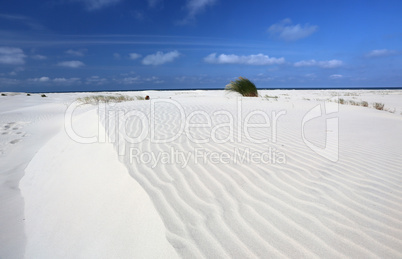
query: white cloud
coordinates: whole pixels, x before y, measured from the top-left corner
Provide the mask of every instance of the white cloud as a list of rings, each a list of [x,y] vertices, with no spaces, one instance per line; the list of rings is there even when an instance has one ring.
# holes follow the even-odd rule
[[[160,0],[148,0],[148,3],[149,7],[153,8],[157,6],[157,4],[158,4],[162,1]]]
[[[114,53],[113,56],[115,59],[120,59],[121,57],[119,53]]]
[[[176,77],[175,80],[181,82],[183,82],[187,80],[189,78],[185,76],[179,76],[181,77]]]
[[[188,0],[186,6],[189,11],[189,15],[192,16],[194,16],[205,9],[205,7],[209,5],[213,5],[216,1],[217,0]]]
[[[213,5],[216,1],[217,0],[187,0],[186,6],[185,7],[188,13],[187,14],[186,18],[180,22],[178,23],[183,24],[185,24],[194,19],[196,15],[204,11],[207,6],[209,6]]]
[[[70,55],[80,57],[84,56],[86,51],[88,50],[84,49],[75,50],[70,49],[65,52],[65,53]]]
[[[54,78],[52,79],[46,76],[43,76],[43,77],[27,79],[27,81],[31,82],[38,83],[52,82],[58,84],[66,84],[81,83],[81,79],[79,78],[63,78],[65,77],[59,78]]]
[[[67,79],[65,78],[56,78],[52,80],[55,82],[67,82]]]
[[[208,63],[223,64],[235,64],[258,65],[265,65],[282,64],[286,61],[283,57],[279,58],[270,57],[267,55],[261,54],[244,56],[240,56],[232,54],[226,55],[227,54],[222,54],[218,56],[217,55],[216,53],[213,53],[204,58],[204,61]]]
[[[28,79],[28,81],[37,82],[47,82],[51,80],[49,79],[51,78],[47,77],[43,76],[45,77],[36,78]]]
[[[343,62],[340,60],[331,60],[327,61],[321,61],[319,62],[319,66],[325,68],[334,68],[339,67],[343,65]]]
[[[312,66],[318,65],[317,64],[318,62],[317,61],[313,59],[314,60],[304,60],[296,62],[294,64],[295,67]]]
[[[119,79],[114,79],[117,83],[129,85],[132,84],[150,84],[148,83],[157,84],[164,83],[165,81],[156,76],[146,77],[144,78],[140,76],[135,76],[130,77],[126,77]]]
[[[63,62],[59,62],[58,65],[59,66],[67,67],[72,68],[77,68],[81,67],[85,65],[83,62],[79,61],[65,61]]]
[[[397,51],[393,50],[383,49],[379,49],[377,50],[373,50],[369,52],[366,56],[369,57],[380,57],[393,55],[397,54]]]
[[[292,21],[289,19],[285,19],[280,22],[272,25],[269,27],[268,31],[271,35],[287,41],[293,41],[301,39],[309,36],[315,32],[318,28],[318,26],[314,25],[305,24],[304,26],[299,24],[295,25],[292,25]]]
[[[153,76],[152,77],[146,78],[143,80],[146,82],[156,83],[157,84],[164,83],[164,80],[159,79],[159,77]]]
[[[343,78],[343,75],[338,74],[334,74],[328,77],[331,79],[339,79]]]
[[[79,78],[67,78],[61,77],[63,78],[54,78],[52,81],[56,83],[64,84],[68,84],[81,83],[81,79]]]
[[[39,54],[31,56],[32,59],[39,60],[43,60],[47,59],[47,57],[43,55],[37,55]]]
[[[23,50],[19,48],[9,47],[0,47],[0,63],[4,64],[15,65],[20,65],[25,64],[25,60],[26,56],[23,51]]]
[[[46,82],[50,80],[50,78],[48,77],[41,77],[40,79],[39,77],[39,82]]]
[[[0,84],[3,85],[15,85],[20,84],[21,80],[16,79],[4,78],[0,78]]]
[[[145,16],[144,12],[136,10],[134,11],[131,12],[131,13],[134,18],[139,21],[143,21],[146,17],[146,14]],[[151,5],[150,7],[152,7]]]
[[[102,78],[98,76],[92,76],[88,78],[86,78],[86,84],[99,85],[101,85],[107,83],[108,80],[106,78]]]
[[[317,77],[317,75],[313,73],[310,73],[308,74],[303,75],[307,78],[312,79],[318,78]]]
[[[43,26],[30,18],[25,16],[20,15],[6,14],[0,14],[0,18],[9,20],[10,21],[14,21],[29,27],[30,28],[34,30],[43,30],[44,28]]]
[[[252,81],[259,82],[269,82],[274,80],[275,79],[274,77],[266,76],[258,76]]]
[[[129,58],[133,60],[137,59],[141,57],[141,55],[136,53],[130,53],[129,56]]]
[[[311,60],[304,60],[297,62],[294,63],[295,68],[296,67],[315,66],[316,66],[324,68],[334,68],[339,67],[343,65],[343,63],[341,60],[337,60],[321,61],[317,61],[313,59]]]
[[[88,10],[91,10],[89,11],[100,9],[109,6],[113,4],[116,4],[122,0],[74,0],[72,1],[77,1],[81,2],[85,4]]]
[[[136,84],[140,83],[140,76],[135,76],[137,77],[127,77],[122,79],[121,82],[121,83],[126,84]]]
[[[9,75],[14,76],[15,76],[20,72],[24,71],[25,69],[22,67],[16,67],[14,70],[9,73]]]
[[[153,77],[145,78],[144,80],[149,82],[152,81],[157,81],[159,78],[155,76],[151,76]]]
[[[142,60],[142,64],[147,65],[160,65],[165,63],[172,62],[172,61],[180,56],[180,54],[177,50],[166,53],[164,53],[160,51],[154,54],[148,55]]]

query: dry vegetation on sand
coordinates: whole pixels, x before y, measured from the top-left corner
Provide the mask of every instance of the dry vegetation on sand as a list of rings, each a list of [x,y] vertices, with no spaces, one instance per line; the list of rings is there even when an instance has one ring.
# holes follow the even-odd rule
[[[144,100],[144,98],[140,96],[133,97],[129,96],[119,95],[120,96],[102,95],[97,95],[93,96],[88,96],[76,99],[79,101],[85,104],[96,104],[100,102],[107,102],[105,103],[112,102],[124,102],[138,100]]]

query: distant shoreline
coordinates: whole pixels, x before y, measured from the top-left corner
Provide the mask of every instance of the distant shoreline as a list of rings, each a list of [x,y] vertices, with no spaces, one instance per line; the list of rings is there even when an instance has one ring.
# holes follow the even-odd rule
[[[124,92],[147,91],[200,91],[198,90],[205,91],[209,91],[224,90],[224,88],[197,88],[195,89],[187,88],[177,89],[129,89],[131,90],[119,89],[92,90],[88,90],[54,91],[30,91],[32,92],[17,91],[15,92],[22,93],[74,93],[95,92]],[[329,87],[325,88],[305,87],[298,88],[294,87],[286,88],[287,87],[280,88],[282,87],[274,88],[258,88],[258,90],[402,90],[402,86],[400,87]]]

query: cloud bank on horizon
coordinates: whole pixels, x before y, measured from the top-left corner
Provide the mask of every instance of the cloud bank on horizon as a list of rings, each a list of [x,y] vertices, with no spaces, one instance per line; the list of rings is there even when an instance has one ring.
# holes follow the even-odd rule
[[[402,35],[400,31],[402,20],[397,10],[401,9],[402,3],[375,2],[358,0],[353,2],[342,0],[335,3],[322,2],[311,5],[292,0],[277,2],[268,1],[251,5],[239,0],[228,3],[221,0],[185,0],[170,2],[163,0],[71,0],[48,4],[33,3],[27,0],[17,2],[0,3],[0,91],[34,91],[121,90],[183,88],[223,88],[233,77],[244,76],[256,81],[260,87],[340,87],[344,86],[375,87],[401,87],[402,75],[400,68],[402,64]],[[26,5],[24,10],[18,8],[22,2]]]

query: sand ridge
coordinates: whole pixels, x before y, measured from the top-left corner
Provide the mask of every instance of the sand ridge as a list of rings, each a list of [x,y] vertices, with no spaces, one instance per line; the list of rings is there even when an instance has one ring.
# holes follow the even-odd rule
[[[316,154],[303,143],[301,137],[301,122],[304,115],[315,106],[317,102],[295,101],[291,103],[268,103],[263,100],[243,98],[244,113],[255,110],[265,110],[269,115],[272,110],[286,110],[286,114],[278,124],[278,140],[264,145],[248,142],[244,132],[240,132],[243,141],[218,143],[211,140],[204,143],[195,143],[189,139],[185,132],[175,139],[166,143],[156,143],[160,140],[168,138],[182,128],[182,115],[179,108],[170,102],[160,102],[153,115],[148,103],[127,103],[118,105],[126,114],[133,110],[139,111],[155,119],[155,136],[149,135],[139,143],[129,144],[127,140],[143,132],[137,117],[127,123],[124,135],[121,131],[115,146],[124,155],[120,158],[126,165],[130,173],[150,195],[166,226],[168,240],[184,258],[193,257],[199,258],[212,256],[249,258],[266,256],[313,257],[337,258],[342,257],[383,257],[396,258],[401,256],[401,210],[395,209],[394,205],[400,207],[401,195],[398,186],[401,182],[399,171],[401,163],[395,142],[386,136],[395,136],[401,128],[401,120],[398,116],[376,118],[376,124],[371,126],[367,136],[371,141],[360,142],[360,149],[343,140],[353,137],[359,140],[359,132],[350,130],[354,116],[363,116],[368,123],[378,111],[367,109],[358,114],[352,112],[354,107],[341,107],[338,116],[341,121],[339,133],[340,157],[338,162],[334,163]],[[271,147],[286,155],[286,163],[238,163],[226,164],[209,162],[205,163],[190,162],[183,168],[177,163],[160,163],[156,166],[146,162],[130,159],[132,149],[156,152],[168,152],[171,148],[193,154],[196,148],[219,153],[225,150],[229,153],[240,148],[262,152]],[[195,111],[210,114],[229,110],[236,120],[236,99],[212,98],[176,99],[187,115]],[[215,125],[227,122],[230,116],[218,116],[211,126],[192,129],[191,133],[200,139],[211,134],[211,130]],[[252,135],[257,139],[269,138],[272,128],[256,128]],[[216,134],[224,139],[230,133],[229,126],[219,128]],[[383,125],[391,122],[398,125],[394,128],[387,128],[387,132],[381,132]],[[322,128],[315,127],[311,137],[319,139]],[[378,156],[370,156],[370,145],[377,146]],[[199,123],[208,123],[199,116]],[[235,127],[234,136],[239,133]],[[125,120],[120,116],[120,122]],[[366,161],[368,155],[371,159]]]
[[[50,258],[56,257],[129,258],[135,257],[234,258],[279,257],[338,258],[343,257],[402,258],[402,243],[401,140],[399,136],[402,129],[401,91],[340,90],[334,91],[261,90],[259,98],[243,98],[220,91],[150,91],[101,94],[108,95],[151,96],[151,101],[139,100],[129,102],[79,106],[70,117],[76,136],[66,130],[66,113],[77,98],[100,93],[47,94],[47,98],[19,94],[2,97],[0,124],[1,205],[2,213],[1,238],[6,241],[0,248],[0,255],[9,258],[33,257]],[[369,107],[336,103],[340,98],[355,102],[368,101]],[[377,110],[370,105],[375,102],[385,103],[385,110]]]

